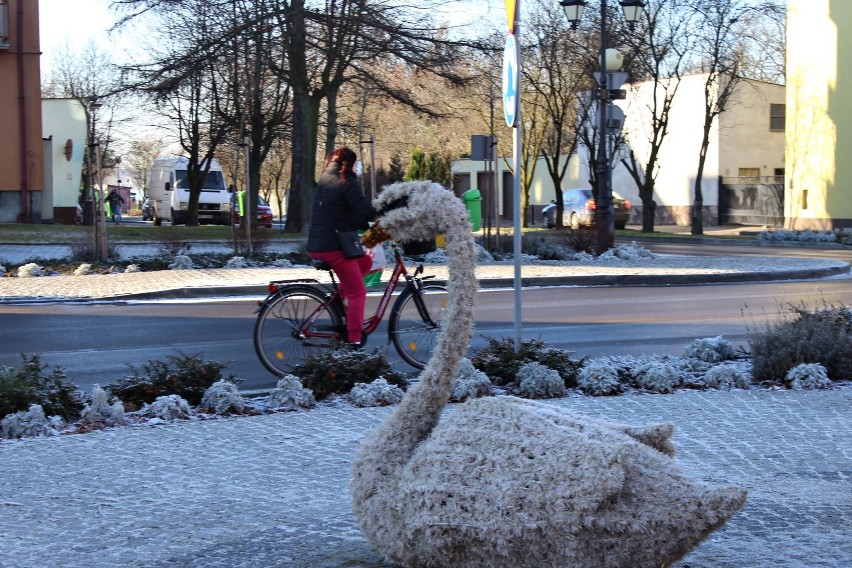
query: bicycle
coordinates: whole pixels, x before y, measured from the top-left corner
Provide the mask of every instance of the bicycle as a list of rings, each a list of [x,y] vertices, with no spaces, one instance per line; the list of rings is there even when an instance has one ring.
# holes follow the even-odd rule
[[[276,376],[285,376],[295,366],[303,363],[309,355],[343,346],[346,330],[345,310],[334,273],[327,263],[314,259],[313,266],[330,274],[331,284],[323,284],[315,279],[281,280],[269,282],[269,293],[265,299],[259,302],[253,335],[255,350],[264,367]],[[365,338],[376,330],[383,318],[391,298],[401,279],[405,279],[405,286],[393,304],[388,324],[388,338],[404,361],[417,369],[423,369],[435,346],[448,301],[447,288],[443,284],[423,282],[435,276],[421,276],[425,268],[420,263],[411,275],[406,268],[396,242],[391,242],[395,262],[393,271],[375,312],[363,324],[362,330]]]

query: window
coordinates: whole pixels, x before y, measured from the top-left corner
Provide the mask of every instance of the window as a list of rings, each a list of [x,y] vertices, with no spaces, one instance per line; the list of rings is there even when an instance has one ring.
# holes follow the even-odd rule
[[[9,48],[8,37],[8,6],[4,1],[0,0],[0,48]]]
[[[785,130],[786,116],[786,104],[770,104],[770,125],[769,130],[775,132],[782,132]]]

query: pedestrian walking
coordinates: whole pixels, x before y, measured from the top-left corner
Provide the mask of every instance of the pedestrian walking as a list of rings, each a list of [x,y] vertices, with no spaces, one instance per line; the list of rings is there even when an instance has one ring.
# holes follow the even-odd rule
[[[120,224],[121,218],[122,205],[125,201],[117,191],[116,189],[111,189],[105,200],[108,204],[110,208],[110,211],[114,224]]]

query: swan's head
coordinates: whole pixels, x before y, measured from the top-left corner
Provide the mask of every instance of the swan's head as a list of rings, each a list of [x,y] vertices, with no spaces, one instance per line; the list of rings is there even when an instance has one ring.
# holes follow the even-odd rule
[[[467,210],[461,200],[450,191],[438,184],[428,181],[413,181],[393,184],[385,187],[381,193],[374,201],[374,205],[380,212],[380,225],[393,239],[401,242],[430,240],[441,234],[447,234],[461,228],[469,233],[470,229]]]

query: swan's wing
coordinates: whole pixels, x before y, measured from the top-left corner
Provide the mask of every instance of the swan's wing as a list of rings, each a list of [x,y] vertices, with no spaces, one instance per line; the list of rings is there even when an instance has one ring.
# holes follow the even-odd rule
[[[509,397],[508,400],[516,404],[524,406],[542,415],[548,417],[556,423],[564,426],[577,428],[584,430],[590,427],[599,428],[606,428],[624,433],[638,441],[670,456],[675,455],[675,448],[671,441],[674,430],[674,425],[670,423],[661,423],[637,426],[601,420],[587,416],[570,412],[561,408],[539,402],[521,398]]]
[[[527,407],[502,399],[488,398],[470,402],[447,413],[428,440],[419,446],[406,468],[400,481],[401,505],[406,506],[405,517],[412,527],[439,526],[457,526],[472,530],[493,530],[503,524],[508,539],[515,530],[540,529],[570,523],[580,527],[594,522],[596,510],[609,500],[616,498],[623,485],[622,447],[632,442],[625,434],[612,433],[617,442],[602,444],[587,432],[559,424]]]

